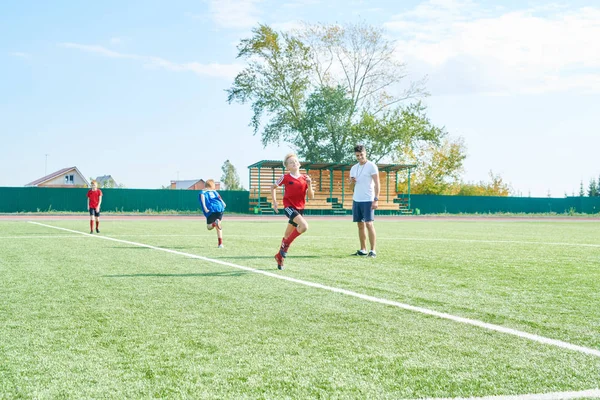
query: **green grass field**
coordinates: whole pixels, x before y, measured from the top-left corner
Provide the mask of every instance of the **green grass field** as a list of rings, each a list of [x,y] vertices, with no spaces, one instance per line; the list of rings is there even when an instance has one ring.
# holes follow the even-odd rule
[[[356,228],[349,219],[329,220],[309,217],[310,229],[291,246],[284,271],[277,271],[274,259],[286,221],[224,221],[225,249],[216,248],[216,233],[207,231],[203,221],[186,219],[129,221],[103,220],[100,235],[88,235],[88,221],[81,219],[39,222],[84,233],[80,234],[19,221],[0,221],[0,399],[160,398],[243,399],[321,398],[396,399],[475,397],[585,391],[600,388],[600,224],[596,221],[454,221],[415,219],[377,220],[378,256],[375,260],[348,256],[358,248]],[[376,302],[306,285],[305,281],[495,325],[579,346],[580,351]],[[293,278],[300,281],[281,280],[278,276]]]

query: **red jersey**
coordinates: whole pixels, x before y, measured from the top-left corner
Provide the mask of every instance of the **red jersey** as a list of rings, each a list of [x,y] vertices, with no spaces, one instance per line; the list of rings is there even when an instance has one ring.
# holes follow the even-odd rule
[[[284,207],[293,207],[297,209],[304,209],[306,193],[308,188],[305,174],[297,178],[288,173],[281,176],[276,183],[279,186],[285,186],[285,191],[283,199]]]
[[[99,205],[99,199],[102,195],[102,191],[99,189],[95,190],[89,190],[87,194],[87,196],[89,200],[89,207],[92,208],[97,208]]]

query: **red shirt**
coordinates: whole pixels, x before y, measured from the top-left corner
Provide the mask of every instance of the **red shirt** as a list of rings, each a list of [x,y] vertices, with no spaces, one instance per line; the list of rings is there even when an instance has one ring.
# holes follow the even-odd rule
[[[285,191],[283,199],[284,207],[293,207],[297,209],[304,209],[305,203],[305,198],[308,187],[305,174],[295,179],[290,173],[281,176],[276,183],[279,186],[285,186]]]
[[[97,208],[99,205],[99,199],[102,195],[102,191],[99,189],[95,190],[89,190],[87,194],[87,196],[89,200],[89,207],[92,208]]]

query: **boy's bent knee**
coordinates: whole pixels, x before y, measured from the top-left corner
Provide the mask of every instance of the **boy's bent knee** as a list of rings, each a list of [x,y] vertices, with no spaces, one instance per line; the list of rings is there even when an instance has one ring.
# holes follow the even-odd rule
[[[297,229],[299,233],[303,233],[307,231],[308,229],[308,224],[301,224],[303,225],[298,225]]]

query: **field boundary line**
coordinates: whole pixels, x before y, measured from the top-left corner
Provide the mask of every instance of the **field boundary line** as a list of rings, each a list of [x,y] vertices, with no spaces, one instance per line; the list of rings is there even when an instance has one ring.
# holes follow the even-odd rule
[[[425,400],[557,400],[568,399],[591,398],[600,398],[600,389],[590,389],[590,390],[563,392],[555,392],[540,394],[501,395],[499,396],[472,397],[466,398],[430,398]]]
[[[381,241],[426,241],[443,242],[447,241],[452,242],[477,243],[519,244],[528,245],[541,245],[558,246],[585,247],[600,248],[600,244],[578,243],[556,242],[538,242],[526,241],[504,240],[469,239],[447,238],[420,238],[398,237],[383,237],[377,239]],[[126,237],[205,237],[209,234],[117,234],[108,236],[113,238]],[[0,239],[35,238],[57,238],[55,237],[71,238],[78,237],[73,235],[65,235],[61,236],[57,235],[45,236],[24,235],[22,236],[0,236]],[[311,235],[305,240],[320,240],[330,237],[328,236]],[[255,238],[278,238],[282,235],[251,235]],[[354,236],[336,236],[340,239],[355,239]],[[247,235],[228,234],[227,237],[247,237]],[[35,221],[27,221],[33,223]]]
[[[461,323],[515,336],[544,344],[558,347],[598,357],[600,357],[600,350],[572,344],[570,343],[533,334],[506,327],[468,318],[453,315],[382,298],[367,295],[352,291],[294,278],[279,274],[256,269],[224,261],[213,259],[207,257],[154,246],[142,243],[123,240],[105,236],[92,235],[82,232],[32,221],[28,221],[29,223],[54,229],[81,234],[90,238],[107,240],[152,249],[191,258],[198,259],[251,272],[294,283],[342,294],[376,303],[393,306],[406,310],[415,312]]]
[[[0,236],[0,239],[5,239],[9,240],[18,239],[40,239],[61,238],[80,238],[80,235],[24,235],[20,236]]]

